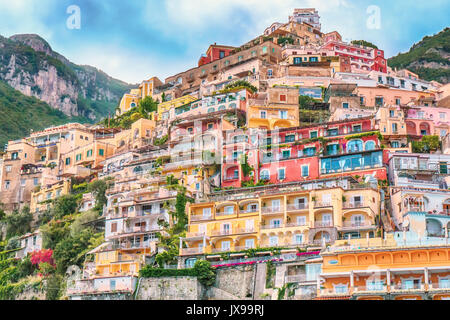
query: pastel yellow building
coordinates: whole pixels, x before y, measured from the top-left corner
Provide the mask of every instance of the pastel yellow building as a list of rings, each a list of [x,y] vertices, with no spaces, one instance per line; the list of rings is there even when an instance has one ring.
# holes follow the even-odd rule
[[[139,87],[139,91],[140,99],[144,99],[145,97],[149,96],[153,97],[155,94],[155,88],[164,84],[157,77],[153,77],[148,80],[143,81],[140,85]]]
[[[377,223],[379,218],[380,196],[377,189],[369,188],[344,189],[340,187],[326,188],[311,190],[291,186],[284,191],[275,190],[269,187],[239,192],[235,191],[235,195],[238,200],[232,200],[233,196],[222,196],[223,200],[207,203],[190,204],[188,212],[189,216],[189,232],[186,239],[189,249],[184,249],[180,255],[208,254],[218,252],[237,251],[255,247],[273,247],[294,248],[306,246],[315,246],[320,247],[324,244],[334,243],[337,239],[368,238],[373,238],[378,228]]]
[[[192,95],[188,95],[168,101],[160,103],[158,106],[158,120],[164,120],[173,119],[175,116],[175,111],[174,113],[175,108],[185,105],[194,101],[198,100],[197,97],[191,96]]]
[[[267,93],[258,94],[255,98],[250,99],[247,108],[247,128],[258,128],[270,130],[278,128],[286,128],[299,126],[299,92],[297,88],[285,86],[268,88]]]
[[[119,107],[119,111],[118,109],[116,115],[121,115],[138,106],[139,104],[140,98],[139,91],[137,92],[133,89],[132,92],[124,94],[122,98]]]
[[[69,194],[71,186],[70,184],[70,180],[65,180],[54,184],[45,186],[38,186],[35,191],[34,190],[31,194],[30,213],[38,213],[50,209],[50,201],[54,200],[61,196]]]

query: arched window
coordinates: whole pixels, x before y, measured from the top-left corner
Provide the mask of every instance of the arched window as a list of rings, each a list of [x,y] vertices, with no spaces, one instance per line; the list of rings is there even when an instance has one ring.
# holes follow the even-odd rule
[[[348,142],[347,148],[347,152],[356,152],[363,151],[363,142],[360,140],[352,140]]]
[[[207,113],[211,113],[215,112],[215,109],[213,108],[209,108],[207,112]]]
[[[238,106],[234,103],[231,103],[230,106],[231,109],[236,109],[237,107]]]
[[[374,150],[376,145],[375,146],[375,142],[371,140],[369,141],[367,141],[365,146],[365,150],[367,151]]]
[[[134,168],[133,171],[135,174],[139,174],[143,172],[143,170],[141,166],[138,166]]]
[[[227,108],[223,105],[221,106],[219,106],[218,111],[221,111],[226,109]]]
[[[131,108],[135,108],[136,107],[136,103],[132,102],[130,106]]]

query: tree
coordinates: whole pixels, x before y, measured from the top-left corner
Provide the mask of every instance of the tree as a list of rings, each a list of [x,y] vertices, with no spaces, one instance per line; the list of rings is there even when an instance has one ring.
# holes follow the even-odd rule
[[[205,260],[197,260],[195,264],[194,265],[194,272],[199,282],[205,286],[211,286],[215,284],[216,276],[215,269],[212,267],[210,262]]]
[[[142,115],[146,115],[148,113],[152,112],[157,111],[158,105],[158,104],[151,96],[147,96],[139,102],[139,111]]]
[[[43,248],[50,249],[55,249],[58,243],[64,239],[69,237],[70,231],[68,224],[64,223],[60,223],[53,221],[48,224],[41,227],[40,229],[42,233],[43,243]]]
[[[53,209],[53,216],[56,218],[61,218],[68,215],[75,213],[78,207],[78,198],[80,198],[74,195],[71,194],[62,196],[55,200],[54,206]]]
[[[7,238],[15,236],[20,236],[25,234],[31,231],[31,223],[33,219],[33,215],[30,212],[29,207],[24,207],[21,212],[15,211],[11,214],[6,216],[5,219],[7,226]]]

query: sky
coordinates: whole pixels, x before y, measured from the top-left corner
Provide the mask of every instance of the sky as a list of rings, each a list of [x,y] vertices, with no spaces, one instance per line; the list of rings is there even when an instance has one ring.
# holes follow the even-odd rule
[[[264,29],[274,22],[287,22],[294,8],[316,8],[320,13],[323,32],[338,31],[346,41],[363,39],[372,42],[385,51],[386,58],[406,51],[425,36],[434,34],[449,26],[450,0],[411,1],[407,0],[0,0],[0,36],[9,37],[15,34],[30,33],[38,34],[48,41],[52,48],[76,64],[91,65],[104,71],[115,78],[131,83],[139,83],[156,75],[163,81],[169,76],[197,66],[199,57],[213,43],[236,46],[241,45],[263,33]],[[68,28],[78,21],[74,17],[74,11],[67,10],[76,5],[80,11],[79,28]]]

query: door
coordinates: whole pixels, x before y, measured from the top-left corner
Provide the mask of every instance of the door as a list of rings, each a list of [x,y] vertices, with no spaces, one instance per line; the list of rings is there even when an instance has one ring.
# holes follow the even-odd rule
[[[322,217],[322,225],[325,226],[332,226],[332,215],[330,214],[323,214]]]
[[[228,251],[230,251],[230,241],[223,241],[221,245],[221,248],[223,252]]]
[[[246,220],[246,231],[249,232],[253,232],[254,230],[254,220]]]
[[[246,249],[250,249],[255,248],[255,243],[254,239],[246,239],[245,242],[245,247]]]
[[[227,223],[228,224],[222,224],[222,234],[226,235],[230,234],[231,225]]]
[[[279,199],[277,200],[272,200],[272,206],[273,212],[276,212],[280,210],[281,202]]]
[[[281,226],[281,220],[279,219],[273,219],[271,222],[271,227],[274,228],[280,228]]]
[[[110,280],[110,291],[112,291],[116,290],[116,280]]]

